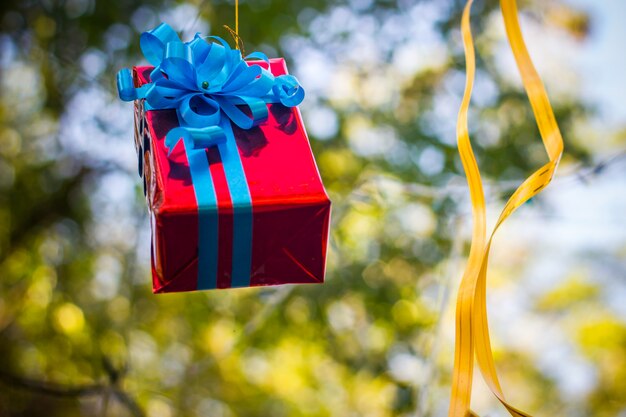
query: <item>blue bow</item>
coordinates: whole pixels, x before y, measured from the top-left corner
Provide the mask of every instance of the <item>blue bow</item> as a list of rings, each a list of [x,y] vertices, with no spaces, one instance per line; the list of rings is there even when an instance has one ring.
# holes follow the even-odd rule
[[[259,59],[269,64],[269,59],[263,53],[255,52],[243,58],[239,50],[232,50],[226,41],[216,36],[204,38],[197,33],[192,41],[183,43],[173,29],[163,22],[154,29],[141,35],[140,46],[145,58],[155,67],[150,76],[152,82],[138,88],[134,87],[131,72],[123,68],[117,75],[117,87],[120,98],[125,101],[145,99],[149,109],[176,109],[180,126],[169,131],[164,142],[170,153],[182,138],[186,146],[196,149],[210,147],[226,141],[226,136],[219,124],[223,114],[242,129],[249,129],[266,121],[268,117],[267,103],[280,103],[289,107],[297,106],[304,98],[304,91],[295,77],[288,75],[274,76],[267,70],[257,65],[248,66],[246,59]]]

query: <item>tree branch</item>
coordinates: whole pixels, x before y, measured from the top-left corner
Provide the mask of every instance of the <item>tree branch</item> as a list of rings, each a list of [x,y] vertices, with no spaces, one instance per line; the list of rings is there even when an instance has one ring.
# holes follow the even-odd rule
[[[114,386],[101,384],[90,384],[78,386],[65,385],[21,377],[0,371],[0,382],[11,387],[21,389],[40,394],[56,397],[66,398],[94,396],[104,396],[105,401],[107,395],[112,394],[122,404],[123,404],[134,417],[144,417],[145,415],[142,409],[132,397],[122,390]]]
[[[99,395],[106,390],[106,385],[96,384],[77,386],[68,386],[16,376],[0,370],[0,381],[5,384],[12,387],[19,388],[46,395],[61,397],[77,397]]]

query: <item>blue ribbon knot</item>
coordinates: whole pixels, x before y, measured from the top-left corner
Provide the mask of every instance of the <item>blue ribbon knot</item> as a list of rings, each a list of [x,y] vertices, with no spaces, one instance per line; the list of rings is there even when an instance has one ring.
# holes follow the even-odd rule
[[[262,60],[269,64],[269,60],[265,54],[257,51],[243,58],[240,51],[231,49],[227,42],[216,36],[203,37],[197,33],[192,41],[183,43],[173,29],[164,23],[140,36],[140,47],[145,57],[155,68],[150,74],[151,82],[135,89],[130,69],[122,69],[117,75],[117,87],[120,98],[126,102],[145,98],[148,109],[176,109],[180,126],[169,131],[164,142],[170,153],[181,139],[188,148],[196,149],[214,146],[227,140],[220,122],[224,116],[240,128],[249,129],[266,121],[268,117],[267,103],[279,103],[288,107],[298,106],[304,97],[304,91],[295,77],[289,75],[273,76],[270,71],[256,65],[249,66],[245,60],[251,59]]]

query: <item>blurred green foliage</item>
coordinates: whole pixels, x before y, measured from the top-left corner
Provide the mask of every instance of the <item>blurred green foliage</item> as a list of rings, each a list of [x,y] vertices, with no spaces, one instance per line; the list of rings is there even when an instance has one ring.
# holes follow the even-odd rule
[[[334,204],[327,283],[320,286],[236,290],[154,296],[150,290],[147,220],[140,182],[133,169],[131,107],[116,100],[113,84],[116,70],[139,63],[138,35],[162,19],[187,32],[200,27],[227,38],[223,24],[233,25],[233,2],[96,0],[6,0],[0,3],[0,362],[0,415],[12,416],[338,416],[383,416],[438,415],[444,413],[453,347],[439,344],[441,311],[450,303],[449,288],[456,278],[445,275],[466,249],[459,227],[465,190],[454,140],[454,120],[462,87],[464,62],[457,28],[463,2],[272,0],[241,2],[241,34],[248,48],[286,57],[297,77],[321,57],[336,73],[318,75],[335,92],[313,87],[303,108],[319,167]],[[494,57],[502,39],[487,28],[498,12],[496,1],[477,2],[474,9],[481,80],[472,117],[478,158],[488,181],[518,181],[545,160],[531,112],[520,87],[503,76]],[[572,336],[595,367],[598,381],[588,399],[569,398],[521,352],[498,352],[498,361],[518,401],[545,415],[614,415],[625,408],[626,326],[609,316],[589,318],[574,327]],[[590,161],[589,149],[581,146],[573,125],[588,114],[575,94],[555,100],[555,112],[568,143],[565,163]],[[593,286],[575,278],[538,301],[536,309],[555,315],[576,303],[597,302]],[[558,15],[541,23],[557,26],[570,36],[584,37],[588,23],[584,14],[561,5],[526,2],[532,19]],[[432,14],[432,34],[418,42],[437,44],[419,59],[439,58],[399,73],[393,68],[408,59],[397,52],[411,43],[411,17],[426,23]],[[512,191],[513,184],[498,189],[501,198]]]

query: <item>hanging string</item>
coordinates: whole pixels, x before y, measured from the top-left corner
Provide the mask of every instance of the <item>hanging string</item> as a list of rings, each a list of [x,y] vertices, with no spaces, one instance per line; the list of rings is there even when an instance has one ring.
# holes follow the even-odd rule
[[[246,57],[243,41],[239,35],[239,1],[235,0],[235,31],[227,25],[222,25],[229,33],[235,41],[235,48],[241,51],[242,56]]]

